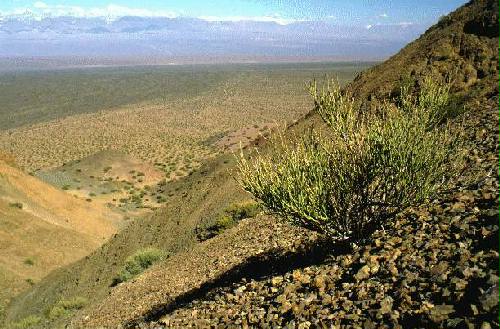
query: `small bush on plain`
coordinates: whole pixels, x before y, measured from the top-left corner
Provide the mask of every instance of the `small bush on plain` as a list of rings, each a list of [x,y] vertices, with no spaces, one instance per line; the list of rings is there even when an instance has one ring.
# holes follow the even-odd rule
[[[273,141],[274,151],[266,155],[259,155],[249,160],[241,155],[238,163],[239,173],[238,179],[243,188],[262,201],[268,211],[280,216],[293,224],[317,231],[337,240],[364,238],[369,232],[390,220],[400,211],[410,205],[421,202],[443,188],[461,166],[461,154],[459,150],[459,134],[453,133],[448,122],[448,85],[439,85],[430,79],[425,79],[418,95],[414,97],[408,86],[401,86],[401,97],[396,104],[385,102],[376,113],[363,111],[359,103],[348,93],[342,92],[337,84],[329,84],[326,89],[318,90],[316,84],[311,84],[310,91],[315,103],[314,110],[328,126],[326,133],[312,132],[294,142],[287,141],[281,136]]]
[[[36,263],[35,262],[34,258],[30,257],[27,258],[22,262],[26,265],[32,266]]]
[[[13,203],[9,203],[9,206],[12,207],[20,209],[23,209],[23,204],[19,202],[15,202]]]

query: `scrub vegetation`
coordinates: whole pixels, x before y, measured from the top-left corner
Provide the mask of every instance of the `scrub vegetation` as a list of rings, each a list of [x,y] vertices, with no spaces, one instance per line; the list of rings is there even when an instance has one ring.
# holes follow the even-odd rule
[[[411,83],[402,84],[399,98],[394,102],[385,102],[377,111],[363,112],[359,103],[347,92],[343,92],[337,84],[331,83],[319,91],[316,82],[309,87],[315,103],[314,110],[328,127],[326,132],[311,131],[307,136],[290,143],[282,137],[274,141],[275,151],[248,161],[242,154],[239,164],[239,181],[245,189],[263,202],[267,209],[294,224],[325,234],[333,239],[365,238],[370,232],[384,224],[404,208],[420,203],[445,187],[451,178],[457,174],[462,163],[459,150],[460,128],[455,128],[453,132],[447,122],[450,112],[448,107],[449,85],[441,85],[430,78],[425,78],[418,94],[414,96]]]

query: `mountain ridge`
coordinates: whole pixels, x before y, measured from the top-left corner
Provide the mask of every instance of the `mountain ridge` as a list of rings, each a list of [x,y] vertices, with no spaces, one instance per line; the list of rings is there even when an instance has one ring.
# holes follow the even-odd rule
[[[0,57],[60,56],[109,56],[122,57],[124,53],[128,56],[192,56],[196,55],[211,56],[215,55],[222,56],[260,55],[277,56],[313,56],[348,57],[361,59],[385,57],[395,52],[406,43],[414,39],[424,31],[426,26],[417,23],[403,22],[399,24],[376,24],[368,26],[343,26],[331,22],[309,21],[302,21],[280,24],[276,22],[247,20],[237,21],[215,21],[198,18],[178,17],[174,18],[162,17],[143,17],[127,16],[111,20],[101,17],[60,17],[31,18],[5,17],[0,20],[0,41],[7,46],[0,49]],[[39,47],[33,48],[35,42]]]

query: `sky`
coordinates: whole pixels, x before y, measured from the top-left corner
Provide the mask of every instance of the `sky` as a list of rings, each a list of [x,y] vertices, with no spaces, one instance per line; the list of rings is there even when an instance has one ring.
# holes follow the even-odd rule
[[[144,0],[140,1],[132,0],[113,0],[109,1],[91,0],[0,0],[0,15],[22,14],[28,11],[38,15],[65,16],[80,16],[87,17],[98,16],[109,17],[136,16],[195,17],[210,20],[242,20],[273,21],[283,24],[304,20],[313,21],[326,21],[341,25],[360,25],[365,26],[381,24],[385,25],[398,24],[418,24],[429,25],[437,20],[441,16],[448,13],[467,1],[461,0],[311,0],[306,1],[296,0],[216,0],[212,1],[194,0]]]

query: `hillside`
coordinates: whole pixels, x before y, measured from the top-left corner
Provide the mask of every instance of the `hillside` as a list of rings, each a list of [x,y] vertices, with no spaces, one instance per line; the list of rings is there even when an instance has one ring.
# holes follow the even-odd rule
[[[113,329],[119,322],[130,328],[242,327],[313,328],[319,327],[376,328],[380,327],[425,328],[498,328],[498,259],[498,144],[498,110],[496,106],[480,107],[467,125],[470,151],[467,160],[473,164],[456,183],[457,190],[418,207],[408,209],[389,227],[375,232],[369,242],[353,249],[346,245],[322,243],[309,233],[272,228],[277,222],[265,217],[240,224],[236,229],[194,249],[182,259],[174,258],[147,273],[135,282],[119,287],[100,305],[86,312],[72,324],[74,328],[95,327],[100,324]],[[196,272],[180,280],[175,273],[188,266],[199,270],[210,279],[201,285],[197,281],[200,274]],[[198,259],[198,254],[207,255],[205,249],[220,251],[216,254],[207,254],[223,273],[213,273],[205,268],[207,261]],[[244,253],[243,264],[229,264],[232,253]],[[256,240],[261,250],[249,249]],[[238,247],[227,250],[228,243]],[[181,293],[177,283],[185,287]],[[226,265],[234,265],[226,271]]]
[[[303,328],[339,325],[372,328],[381,323],[394,327],[467,327],[498,328],[498,19],[498,6],[495,1],[473,1],[445,18],[389,60],[363,73],[348,87],[368,105],[394,95],[402,77],[410,73],[418,80],[429,73],[445,75],[455,67],[454,106],[467,108],[464,117],[467,135],[468,168],[456,182],[456,190],[420,206],[405,211],[390,228],[376,232],[368,243],[353,249],[349,246],[328,244],[315,234],[288,226],[271,217],[260,215],[242,220],[239,224],[208,240],[200,239],[196,232],[210,226],[227,206],[250,198],[237,185],[231,175],[235,161],[229,154],[216,157],[189,176],[167,186],[166,196],[173,191],[165,206],[150,216],[132,223],[89,257],[51,274],[27,293],[15,299],[7,310],[7,320],[14,322],[38,314],[40,327],[107,328],[209,327],[296,327]],[[168,251],[170,256],[135,279],[113,286],[113,279],[124,264],[127,257],[149,245]],[[76,297],[88,298],[89,305],[74,315],[52,319],[43,318],[43,310],[62,300]],[[313,114],[292,127],[290,133],[299,133],[319,121]],[[265,144],[260,151],[267,152]]]
[[[15,167],[11,160],[2,156],[0,160],[0,245],[0,306],[4,305],[8,299],[37,282],[54,269],[66,265],[87,255],[98,247],[116,232],[121,220],[121,216],[104,207],[94,207],[83,200],[79,200],[23,172]]]
[[[197,241],[196,228],[210,226],[215,220],[217,215],[225,208],[235,202],[248,199],[244,192],[239,189],[228,171],[233,164],[232,155],[226,155],[213,160],[185,179],[168,184],[164,194],[167,200],[165,206],[147,217],[133,221],[118,234],[114,236],[101,248],[90,255],[66,268],[54,271],[42,282],[36,285],[27,293],[17,297],[7,312],[7,321],[21,319],[33,314],[39,314],[54,305],[60,300],[81,297],[88,299],[90,303],[97,303],[110,293],[113,280],[122,267],[127,257],[136,251],[149,246],[160,248],[173,254],[183,250],[189,250]],[[57,325],[52,323],[46,327],[53,327]],[[61,322],[68,321],[63,318]]]
[[[456,104],[460,106],[465,103],[468,107],[472,107],[480,101],[491,98],[498,94],[498,62],[498,51],[499,11],[498,2],[491,0],[480,0],[471,2],[452,13],[443,17],[423,35],[418,39],[405,47],[397,54],[382,64],[369,69],[358,75],[350,86],[355,96],[372,103],[385,98],[395,96],[399,91],[398,81],[407,76],[417,78],[431,74],[438,76],[449,77],[453,82],[453,90]]]

